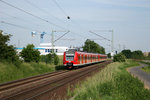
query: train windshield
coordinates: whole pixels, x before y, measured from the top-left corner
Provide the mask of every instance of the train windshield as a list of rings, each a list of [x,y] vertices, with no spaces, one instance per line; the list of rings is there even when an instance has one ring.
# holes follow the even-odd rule
[[[74,59],[75,50],[73,49],[68,49],[70,50],[66,51],[66,61],[73,61]]]
[[[73,61],[74,59],[74,55],[66,55],[66,60],[69,61]]]

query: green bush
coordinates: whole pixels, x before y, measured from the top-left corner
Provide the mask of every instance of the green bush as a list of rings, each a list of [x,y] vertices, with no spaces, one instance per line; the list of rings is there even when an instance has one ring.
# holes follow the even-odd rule
[[[33,44],[29,44],[28,46],[27,44],[27,47],[23,49],[20,53],[21,57],[23,58],[25,62],[39,62],[40,58],[40,52],[39,51],[34,49],[34,45]]]
[[[54,55],[54,64],[57,65],[58,65],[59,61],[59,57],[55,54]]]
[[[114,56],[114,57],[113,61],[116,62],[125,62],[126,61],[126,57],[121,53],[117,54]]]
[[[42,55],[41,57],[41,61],[47,63],[57,65],[59,64],[59,58],[55,53],[53,54],[49,53],[48,55]]]

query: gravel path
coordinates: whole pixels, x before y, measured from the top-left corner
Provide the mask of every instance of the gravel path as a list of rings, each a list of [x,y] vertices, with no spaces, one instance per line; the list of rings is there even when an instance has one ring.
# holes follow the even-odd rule
[[[147,67],[147,65],[145,64],[140,64],[140,66],[136,67],[129,68],[127,69],[129,73],[130,72],[134,77],[136,77],[142,81],[143,83],[144,81],[144,84],[145,88],[150,89],[150,73],[145,72],[140,69],[143,67]]]

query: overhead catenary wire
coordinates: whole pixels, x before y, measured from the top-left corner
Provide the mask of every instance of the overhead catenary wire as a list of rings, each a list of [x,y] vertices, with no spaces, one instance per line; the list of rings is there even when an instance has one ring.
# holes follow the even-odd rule
[[[81,26],[81,25],[76,22],[71,18],[70,17],[65,11],[58,3],[56,0],[52,0],[56,5],[64,14],[64,15],[68,17],[66,18],[73,22],[73,24],[75,24],[78,28],[82,30],[82,29],[86,29],[85,28]]]
[[[62,29],[66,29],[65,30],[67,29],[63,27],[55,24],[45,19],[35,15],[22,9],[15,6],[9,3],[2,0],[0,0],[1,2],[16,9],[23,12],[36,18],[50,24],[60,28]]]
[[[49,14],[54,17],[58,20],[63,22],[63,21],[58,18],[54,16],[48,12],[42,9],[33,3],[28,0],[24,0],[24,1],[38,9],[47,14]],[[79,36],[79,34],[71,31],[70,32],[74,34],[78,34]],[[58,7],[61,9],[62,9],[60,6]],[[55,1],[57,4],[57,5],[59,4]],[[64,9],[63,11],[65,12]],[[67,15],[66,12],[65,14]],[[79,26],[78,24],[77,26]],[[71,20],[71,19],[70,18],[70,20]],[[65,23],[66,22],[64,22],[64,23]],[[65,35],[66,35],[66,34],[65,33]],[[62,34],[62,36],[63,36],[63,35]],[[80,34],[80,36],[81,36],[81,35]]]
[[[62,29],[67,30],[67,29],[61,26],[55,24],[45,19],[31,13],[27,11],[25,11],[25,10],[15,6],[3,0],[0,0],[0,2],[1,2],[11,7],[16,9],[29,15],[43,21],[50,24],[58,27]],[[81,35],[75,32],[71,31],[69,31],[73,34],[78,34],[80,37]],[[13,25],[11,23],[8,25]],[[6,23],[5,22],[5,24],[6,24]],[[15,24],[14,25],[15,27]],[[21,28],[21,27],[20,26],[20,28]]]
[[[53,17],[59,21],[63,23],[65,23],[65,22],[53,15],[49,12],[39,7],[35,4],[28,0],[24,0],[25,2],[29,4],[33,7],[39,10],[44,13]]]
[[[1,12],[0,10],[0,14],[3,14],[10,17],[21,21],[27,23],[29,23],[29,21],[23,19],[15,16],[10,15],[4,12]],[[39,26],[39,25],[35,23],[31,23],[37,26]]]
[[[27,30],[31,30],[29,31],[34,30],[28,27],[23,26],[10,23],[4,21],[0,21],[0,23],[1,23],[13,26]],[[38,32],[41,32],[37,30],[35,30]]]
[[[69,20],[70,18],[66,12],[64,10],[57,2],[56,0],[52,0],[56,5],[64,14],[65,15],[66,15]]]

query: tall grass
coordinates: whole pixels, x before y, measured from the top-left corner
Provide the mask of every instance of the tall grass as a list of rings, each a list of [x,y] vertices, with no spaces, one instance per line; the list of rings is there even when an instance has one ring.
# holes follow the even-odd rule
[[[56,71],[55,70],[55,66],[53,65],[51,65],[43,63],[37,63],[34,62],[30,63],[23,63],[18,67],[15,66],[15,65],[8,63],[0,63],[0,83],[2,83],[18,79],[25,78],[27,77],[36,75],[45,73],[50,72]]]
[[[127,67],[132,66],[136,66],[137,64],[136,62],[129,60],[127,62],[123,63],[113,63],[109,65],[98,73],[92,77],[87,79],[87,80],[82,82],[82,84],[80,84],[76,85],[76,87],[74,91],[69,91],[68,89],[68,96],[69,96],[75,100],[148,100],[150,97],[150,91],[145,89],[143,83],[142,83],[137,79],[132,77],[126,70]]]
[[[37,75],[49,72],[54,72],[52,71],[64,69],[63,62],[63,56],[59,56],[59,63],[56,67],[54,64],[47,64],[43,62],[37,63],[33,62],[29,63],[22,63],[18,66],[16,66],[13,64],[5,62],[1,63],[3,62],[0,62],[0,83],[2,83],[14,80],[25,78],[31,76]]]

